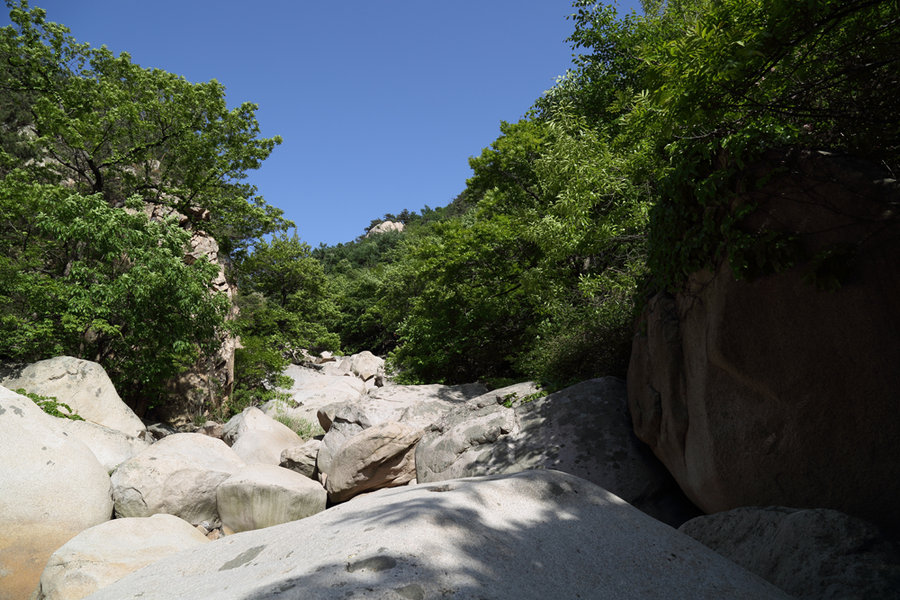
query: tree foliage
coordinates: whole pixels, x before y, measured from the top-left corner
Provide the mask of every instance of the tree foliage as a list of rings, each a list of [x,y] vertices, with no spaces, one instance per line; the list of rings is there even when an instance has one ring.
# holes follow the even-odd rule
[[[211,287],[220,270],[203,259],[186,260],[190,230],[211,232],[225,254],[241,257],[259,236],[288,227],[279,210],[267,205],[244,180],[248,171],[257,168],[281,140],[260,138],[252,103],[228,109],[221,84],[214,81],[196,84],[162,70],[140,68],[127,56],[76,42],[64,26],[47,21],[45,10],[7,0],[12,25],[0,30],[0,224],[0,360],[31,361],[64,353],[101,362],[126,400],[138,409],[159,401],[166,381],[219,348],[229,301]],[[152,206],[169,217],[148,218]]]

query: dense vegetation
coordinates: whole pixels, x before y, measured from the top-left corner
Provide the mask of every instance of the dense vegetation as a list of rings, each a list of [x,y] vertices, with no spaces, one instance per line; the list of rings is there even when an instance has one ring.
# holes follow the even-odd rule
[[[252,104],[228,111],[218,83],[196,84],[74,42],[60,26],[44,22],[42,11],[11,5],[15,26],[0,33],[0,137],[0,320],[0,359],[30,360],[63,353],[100,360],[132,400],[154,395],[164,380],[215,348],[225,324],[227,304],[208,289],[216,271],[202,260],[187,264],[181,259],[188,234],[172,220],[150,220],[141,208],[149,203],[178,210],[196,227],[211,232],[234,264],[229,276],[239,284],[241,316],[232,326],[241,336],[235,406],[262,401],[286,363],[303,349],[371,350],[388,355],[403,382],[453,382],[533,377],[553,386],[604,374],[625,374],[634,312],[646,293],[680,287],[689,272],[727,260],[741,278],[788,267],[802,258],[789,233],[748,231],[743,219],[754,207],[733,201],[737,192],[755,184],[740,179],[744,167],[770,152],[821,150],[850,154],[882,164],[888,177],[900,168],[900,6],[895,0],[645,0],[644,13],[620,17],[605,3],[575,0],[571,41],[577,56],[571,68],[520,122],[501,124],[499,138],[470,162],[474,174],[450,206],[384,217],[405,223],[407,229],[313,250],[288,232],[289,224],[240,180],[270,153],[279,139],[259,139]]]

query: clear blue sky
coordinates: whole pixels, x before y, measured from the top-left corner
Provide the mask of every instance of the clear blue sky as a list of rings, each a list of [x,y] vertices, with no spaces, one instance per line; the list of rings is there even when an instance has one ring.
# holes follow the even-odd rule
[[[30,5],[46,8],[49,20],[67,24],[76,40],[107,46],[115,53],[127,51],[140,66],[160,68],[196,82],[215,78],[225,86],[229,106],[249,100],[259,105],[257,116],[264,136],[282,135],[284,142],[250,179],[269,203],[280,208],[296,225],[300,237],[313,246],[351,241],[364,232],[371,220],[388,213],[445,205],[461,191],[471,173],[467,160],[498,137],[500,120],[517,121],[570,64],[572,52],[565,40],[572,31],[571,0],[345,0],[341,2],[325,0],[31,0]],[[639,0],[620,0],[619,11],[639,8]],[[5,11],[0,24],[9,24]]]

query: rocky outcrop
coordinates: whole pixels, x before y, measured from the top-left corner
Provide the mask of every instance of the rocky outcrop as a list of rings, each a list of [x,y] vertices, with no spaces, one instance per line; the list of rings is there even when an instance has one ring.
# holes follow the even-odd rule
[[[781,588],[799,600],[888,600],[897,598],[900,587],[900,547],[873,524],[830,509],[795,509],[781,507],[741,508],[692,519],[678,529],[743,567]]]
[[[834,508],[900,530],[900,422],[897,418],[897,391],[900,387],[900,311],[896,310],[900,289],[900,228],[895,212],[900,200],[900,188],[865,166],[834,157],[816,155],[768,167],[757,174],[768,183],[743,198],[759,206],[744,225],[752,235],[769,230],[796,232],[798,243],[808,257],[827,250],[818,261],[802,262],[786,271],[749,280],[736,281],[727,263],[712,272],[693,273],[685,290],[674,296],[658,295],[646,307],[635,339],[628,376],[628,394],[635,430],[669,469],[688,496],[707,513],[750,505],[775,505]],[[846,277],[838,290],[821,291],[807,281],[817,263],[819,281],[846,269]]]
[[[59,432],[72,438],[80,441],[89,448],[108,473],[112,473],[118,466],[146,449],[151,444],[143,436],[138,438],[130,437],[118,430],[113,429],[87,421],[82,421],[59,418],[52,421],[52,427]]]
[[[241,599],[334,598],[362,597],[381,598],[555,598],[686,599],[787,599],[786,594],[688,537],[644,515],[605,490],[576,477],[552,471],[533,472],[383,490],[363,496],[303,520],[233,536],[160,561],[97,592],[91,600]]]
[[[372,237],[376,235],[391,232],[402,232],[405,228],[404,223],[400,222],[389,221],[384,221],[372,227],[365,235],[366,238]]]
[[[0,600],[17,600],[27,597],[36,587],[42,570],[52,552],[81,531],[110,519],[113,507],[110,495],[110,478],[106,470],[84,444],[54,427],[55,417],[46,414],[28,398],[0,386]]]
[[[499,390],[471,401],[432,426],[415,450],[418,482],[429,482],[479,475],[516,472],[528,469],[556,469],[584,478],[609,490],[650,515],[675,526],[696,515],[697,511],[683,496],[661,464],[634,435],[628,415],[624,381],[611,377],[587,381],[529,402],[522,402],[532,388]]]
[[[173,514],[196,526],[204,521],[215,523],[219,519],[216,500],[216,487],[246,465],[235,452],[220,440],[196,433],[181,433],[168,436],[157,442],[141,453],[118,467],[111,477],[116,517],[145,517],[160,513]]]
[[[67,405],[85,420],[118,430],[129,436],[136,437],[145,429],[144,424],[130,408],[122,401],[102,366],[97,363],[67,356],[61,356],[18,367],[9,367],[4,370],[0,385],[12,390],[21,388],[31,393],[54,398],[59,402]]]
[[[290,470],[271,465],[254,464],[240,470],[217,486],[216,491],[217,506],[223,525],[235,532],[247,531],[276,525],[304,518],[326,509],[326,492],[319,483]]]
[[[97,525],[78,534],[51,555],[40,577],[40,584],[34,600],[79,600],[137,570],[173,554],[209,543],[209,540],[188,523],[174,516],[160,514],[145,518],[132,518],[116,519]]]

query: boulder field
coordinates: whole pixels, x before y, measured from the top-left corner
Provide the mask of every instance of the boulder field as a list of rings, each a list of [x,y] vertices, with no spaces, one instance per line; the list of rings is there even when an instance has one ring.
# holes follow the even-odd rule
[[[808,519],[793,517],[790,509],[762,508],[762,518],[726,514],[689,521],[682,533],[673,528],[700,514],[674,484],[672,478],[633,434],[623,380],[598,378],[546,395],[530,382],[488,392],[483,386],[387,386],[370,355],[291,369],[298,377],[274,417],[252,407],[223,424],[209,422],[185,432],[157,423],[135,437],[98,424],[51,418],[26,397],[0,389],[0,600],[61,600],[96,599],[360,597],[402,598],[788,598],[799,589],[818,590],[805,598],[838,598],[864,576],[870,593],[895,589],[900,552],[877,526],[842,515]],[[291,430],[301,415],[313,415],[325,433],[308,440]],[[850,530],[849,545],[828,552],[801,539],[840,540]],[[307,436],[317,428],[307,422],[296,428]]]

